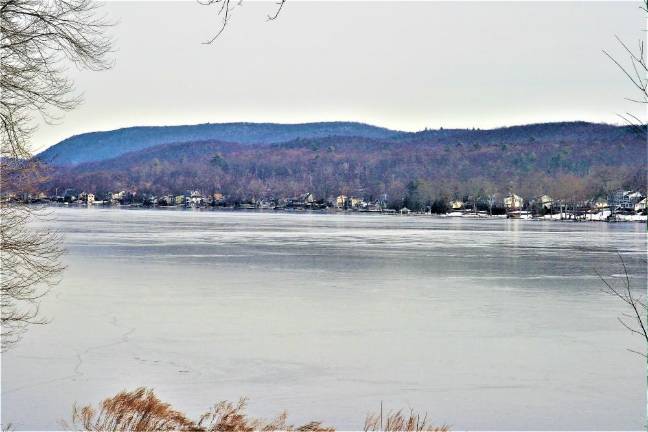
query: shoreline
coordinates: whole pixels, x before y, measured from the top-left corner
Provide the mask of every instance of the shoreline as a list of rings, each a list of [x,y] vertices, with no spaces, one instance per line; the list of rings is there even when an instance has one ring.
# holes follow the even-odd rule
[[[196,207],[174,206],[113,205],[99,204],[92,205],[72,204],[32,203],[28,205],[52,208],[131,210],[181,211],[192,212],[196,211],[219,212],[304,214],[341,215],[377,215],[411,217],[429,217],[443,219],[484,220],[507,220],[540,222],[544,221],[576,223],[585,222],[628,223],[647,223],[648,215],[616,215],[616,220],[609,220],[600,213],[574,217],[571,213],[566,216],[558,214],[554,214],[542,216],[516,217],[510,217],[506,214],[488,215],[469,213],[460,215],[448,213],[442,214],[410,211],[404,214],[398,211],[373,211],[331,208],[319,209],[291,208],[247,208],[202,206]]]

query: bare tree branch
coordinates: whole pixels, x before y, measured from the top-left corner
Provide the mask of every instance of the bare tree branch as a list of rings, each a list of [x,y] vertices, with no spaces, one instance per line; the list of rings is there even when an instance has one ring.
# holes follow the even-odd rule
[[[638,41],[637,52],[634,52],[619,36],[615,36],[616,40],[623,49],[629,61],[629,65],[625,65],[606,50],[602,51],[619,69],[626,77],[639,93],[639,97],[628,97],[627,100],[640,104],[648,104],[648,80],[647,76],[648,70],[648,62],[646,58],[645,44],[643,40]],[[628,113],[619,116],[627,123],[638,133],[645,134],[647,121],[648,120],[639,118],[639,116]],[[648,14],[648,0],[643,0],[639,9]],[[644,113],[641,117],[645,117]]]
[[[98,12],[98,7],[90,0],[0,0],[0,126],[0,263],[1,349],[5,350],[17,342],[28,325],[46,323],[39,315],[39,301],[57,281],[63,268],[59,261],[62,251],[60,237],[55,231],[35,228],[33,223],[47,219],[47,213],[20,203],[13,197],[17,194],[34,192],[45,179],[47,173],[43,166],[31,158],[30,137],[34,129],[34,115],[38,115],[48,123],[58,120],[62,112],[73,109],[82,100],[73,91],[73,83],[66,75],[66,66],[71,63],[89,70],[103,70],[112,66],[107,58],[112,42],[103,34],[110,24]]]
[[[278,6],[274,14],[270,15],[268,15],[268,20],[271,21],[276,20],[281,12],[282,9],[286,1],[287,0],[279,0],[281,1],[277,2],[277,6]]]
[[[616,317],[622,326],[632,333],[641,336],[648,348],[648,329],[645,321],[648,311],[646,304],[646,299],[638,295],[633,290],[629,271],[621,253],[617,251],[616,253],[621,264],[623,272],[623,283],[620,287],[611,280],[607,280],[598,270],[594,270],[604,285],[603,292],[611,295],[619,299],[631,308],[629,313],[621,313],[622,317]],[[648,358],[648,354],[644,353],[638,353],[637,351],[629,350]]]
[[[236,6],[241,6],[243,1],[244,0],[238,0],[235,5],[231,0],[195,0],[202,6],[217,6],[217,15],[221,17],[221,22],[215,34],[202,44],[212,44],[224,31],[230,21],[232,12]],[[281,12],[286,1],[287,0],[280,0],[276,3],[277,7],[273,13],[267,15],[267,20],[272,21],[276,20]]]

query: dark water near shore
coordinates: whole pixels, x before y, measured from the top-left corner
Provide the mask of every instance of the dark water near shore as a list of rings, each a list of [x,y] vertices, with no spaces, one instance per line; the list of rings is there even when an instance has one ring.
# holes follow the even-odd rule
[[[409,408],[426,411],[433,422],[450,424],[455,429],[643,429],[646,409],[645,361],[625,349],[644,349],[615,319],[626,310],[617,300],[603,293],[594,269],[612,277],[622,272],[615,250],[622,252],[637,290],[646,290],[646,226],[642,224],[572,223],[392,216],[140,210],[55,209],[56,225],[65,235],[67,268],[62,282],[43,300],[42,311],[52,323],[32,328],[16,348],[2,356],[2,423],[13,422],[15,429],[59,429],[58,420],[69,419],[73,403],[94,403],[125,388],[153,386],[161,398],[194,416],[219,400],[249,396],[251,414],[270,418],[285,408],[294,423],[318,419],[342,429],[361,429],[366,412],[378,410],[381,400],[386,409]]]

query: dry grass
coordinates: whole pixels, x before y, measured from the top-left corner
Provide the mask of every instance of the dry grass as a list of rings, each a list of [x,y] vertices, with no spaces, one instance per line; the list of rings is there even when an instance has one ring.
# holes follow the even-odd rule
[[[242,399],[236,404],[226,401],[218,403],[196,421],[188,418],[182,412],[175,410],[168,404],[161,401],[151,389],[139,388],[131,392],[124,391],[101,402],[98,411],[90,406],[74,407],[72,419],[73,429],[88,431],[134,432],[153,431],[234,432],[273,431],[312,432],[331,432],[333,428],[325,427],[319,422],[311,422],[298,427],[287,423],[287,414],[283,413],[270,421],[248,417],[246,410],[246,399]]]
[[[98,411],[90,406],[74,407],[72,421],[75,429],[87,431],[184,431],[197,430],[195,423],[189,419],[182,413],[172,409],[170,405],[159,400],[151,389],[139,388],[131,392],[122,391],[113,397],[105,399],[101,404]]]
[[[151,389],[139,388],[131,392],[123,391],[99,404],[98,409],[88,406],[73,408],[72,427],[64,425],[66,429],[90,431],[131,432],[160,431],[224,432],[282,431],[295,432],[333,432],[333,428],[324,426],[316,421],[299,426],[295,426],[287,422],[287,414],[284,412],[271,421],[248,417],[246,410],[246,399],[241,399],[236,403],[224,401],[217,404],[197,420],[192,420],[159,399]],[[426,416],[422,418],[412,411],[406,417],[399,411],[387,415],[383,422],[382,415],[368,415],[365,421],[364,431],[378,431],[383,430],[388,432],[403,431],[411,432],[436,431],[448,431],[446,427],[436,428],[429,425]]]
[[[401,431],[406,432],[445,432],[450,429],[446,426],[437,427],[430,425],[426,414],[422,416],[411,410],[408,415],[404,415],[401,410],[389,413],[384,419],[382,414],[370,414],[365,418],[364,432],[374,432],[378,431],[393,432]]]
[[[312,422],[299,426],[295,426],[287,423],[287,415],[285,411],[271,421],[267,421],[259,419],[249,418],[245,412],[246,406],[246,399],[243,398],[236,404],[226,401],[218,403],[213,409],[202,416],[197,425],[200,430],[212,432],[220,431],[227,432],[277,431],[316,432],[330,432],[335,430],[333,428],[322,426],[321,422]]]

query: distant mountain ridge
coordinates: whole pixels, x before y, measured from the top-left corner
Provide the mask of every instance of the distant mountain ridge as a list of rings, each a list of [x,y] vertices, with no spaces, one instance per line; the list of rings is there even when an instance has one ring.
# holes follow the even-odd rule
[[[427,130],[405,134],[403,138],[416,140],[445,139],[451,138],[456,139],[465,139],[471,142],[477,139],[484,144],[490,143],[494,141],[521,142],[531,139],[536,140],[557,139],[575,141],[591,140],[593,136],[609,139],[624,139],[628,133],[633,133],[632,128],[628,126],[619,126],[602,123],[594,123],[582,121],[565,122],[537,123],[532,124],[508,126],[489,129],[449,129]]]
[[[42,161],[56,165],[72,165],[115,158],[123,154],[168,143],[191,142],[211,140],[244,144],[269,144],[289,141],[300,138],[316,138],[349,136],[380,139],[392,137],[402,133],[384,128],[356,122],[320,122],[297,124],[255,123],[239,122],[241,123],[211,123],[192,125],[170,126],[150,126],[130,127],[109,131],[85,133],[68,138],[46,149],[37,156]]]
[[[437,129],[414,132],[404,132],[356,122],[320,122],[296,124],[256,123],[243,122],[235,123],[214,123],[174,126],[147,126],[131,127],[108,131],[86,133],[70,137],[50,147],[36,156],[41,160],[56,166],[72,166],[84,163],[102,161],[117,158],[125,154],[161,145],[206,141],[227,142],[248,145],[260,145],[290,143],[296,140],[343,137],[413,143],[418,142],[430,145],[449,142],[463,142],[467,144],[517,143],[532,142],[538,140],[582,142],[603,137],[607,141],[624,140],[631,131],[629,127],[577,121],[569,122],[541,123],[488,129]]]

